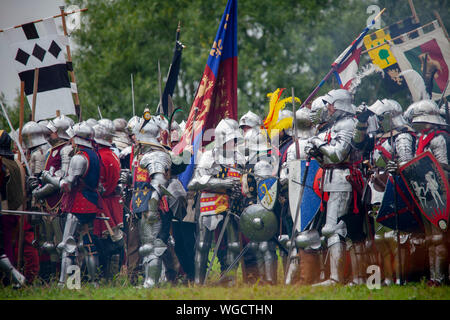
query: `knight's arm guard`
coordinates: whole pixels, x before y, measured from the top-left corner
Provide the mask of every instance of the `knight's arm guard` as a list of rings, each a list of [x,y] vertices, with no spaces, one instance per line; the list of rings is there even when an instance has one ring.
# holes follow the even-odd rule
[[[59,190],[59,187],[49,183],[48,183],[43,186],[39,188],[33,190],[32,195],[37,199],[43,199],[51,195]]]
[[[200,176],[198,175],[189,182],[188,187],[188,191],[200,191],[207,190],[211,192],[215,192],[224,193],[236,186],[239,182],[239,180],[235,178],[230,178],[222,179],[213,177],[209,175],[202,175]]]
[[[413,150],[414,140],[413,136],[409,133],[402,133],[396,136],[395,142],[396,152],[399,166],[401,166],[407,162],[414,158],[414,154]]]
[[[74,187],[75,187],[78,182],[79,178],[85,174],[88,169],[88,161],[86,157],[80,154],[75,154],[70,161],[70,162],[67,174],[64,178],[60,179],[59,185],[62,190],[66,192],[70,191]]]
[[[312,139],[312,143],[318,148],[319,152],[328,158],[331,163],[340,163],[344,161],[350,153],[352,146],[352,141],[354,128],[355,128],[353,119],[345,119],[338,122],[335,126],[335,136],[329,143],[325,143],[316,137]]]
[[[448,158],[447,149],[448,151],[447,143],[448,143],[444,135],[440,134],[438,135],[437,135],[431,140],[430,144],[430,148],[432,153],[435,157],[437,161],[443,164],[448,165]]]
[[[62,176],[64,177],[68,172],[69,166],[71,162],[71,158],[73,149],[71,145],[69,144],[65,145],[67,146],[62,147],[60,151],[61,159],[61,166]]]
[[[223,193],[232,188],[237,184],[240,184],[240,180],[235,178],[227,177],[221,178],[217,178],[217,176],[221,171],[221,167],[217,163],[213,155],[212,151],[207,151],[202,154],[198,164],[194,172],[194,176],[191,180],[188,185],[188,191],[203,191],[218,192]]]

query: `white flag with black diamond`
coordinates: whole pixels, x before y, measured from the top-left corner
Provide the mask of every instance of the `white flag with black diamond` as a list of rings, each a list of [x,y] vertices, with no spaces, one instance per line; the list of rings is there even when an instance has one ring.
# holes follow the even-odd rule
[[[36,99],[35,121],[52,118],[56,117],[56,110],[60,110],[61,115],[75,114],[75,108],[73,100],[64,49],[68,42],[66,37],[58,34],[55,22],[53,18],[46,18],[42,22],[25,24],[18,28],[12,28],[4,31],[20,80],[25,82],[25,92],[30,106],[32,105],[34,76],[35,69],[39,67],[38,87]]]

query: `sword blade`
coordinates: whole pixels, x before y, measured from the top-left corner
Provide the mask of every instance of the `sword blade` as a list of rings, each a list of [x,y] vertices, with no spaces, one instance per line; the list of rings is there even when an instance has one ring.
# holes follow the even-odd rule
[[[16,210],[12,210],[2,209],[1,211],[0,209],[0,214],[9,215],[29,215],[48,216],[56,216],[54,215],[46,212],[26,211]],[[108,217],[95,217],[95,219],[102,220],[110,220],[110,218]]]

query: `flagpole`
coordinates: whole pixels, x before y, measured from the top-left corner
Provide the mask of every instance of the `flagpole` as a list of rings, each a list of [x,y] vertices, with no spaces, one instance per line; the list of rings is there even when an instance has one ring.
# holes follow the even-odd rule
[[[39,68],[35,68],[34,73],[33,91],[32,106],[32,111],[31,120],[34,121],[35,121],[35,113],[37,94],[38,86],[39,72]]]
[[[437,19],[446,37],[449,42],[450,40],[450,38],[448,33],[439,14],[435,9],[433,12]]]
[[[70,15],[75,13],[84,12],[88,10],[88,8],[83,8],[85,9],[76,10],[69,12],[65,12],[65,16]],[[40,19],[27,23],[19,25],[12,27],[11,28],[19,28],[26,24],[32,23],[36,23],[44,21],[44,20],[48,18],[43,18],[45,19]],[[60,14],[59,15],[55,15],[51,17],[53,18],[57,18],[63,16]],[[10,28],[6,28],[8,29],[0,29],[0,33],[6,31],[4,30],[10,29]]]
[[[133,74],[131,74],[131,84],[132,98],[132,102],[133,116],[137,115],[135,113],[135,109],[134,94],[133,76]]]
[[[162,94],[161,83],[161,79],[160,62],[158,58],[158,76],[159,94],[159,103],[156,112],[157,114],[161,112],[162,104]]]
[[[352,47],[348,50],[344,56],[338,63],[334,63],[329,71],[309,96],[305,99],[300,107],[300,109],[307,105],[309,102],[315,95],[318,91],[329,78],[332,74],[335,70],[336,71],[339,66],[348,56],[353,50],[362,38],[363,33],[368,31],[370,26],[372,26],[379,17],[383,14],[386,9],[387,8],[383,8],[375,17],[372,21],[370,25],[366,27],[362,33],[352,42]]]
[[[67,62],[69,66],[70,64],[70,68],[69,72],[71,77],[72,83],[74,83],[77,90],[73,93],[75,98],[75,109],[78,116],[78,119],[80,123],[82,120],[82,113],[79,98],[78,92],[76,84],[76,79],[73,67],[70,48],[69,42],[66,47],[67,55]],[[68,37],[67,28],[65,18],[66,13],[64,11],[65,6],[60,6],[61,15],[64,34],[67,38]]]
[[[21,81],[20,86],[20,105],[19,124],[19,143],[22,144],[22,132],[24,121],[24,92],[25,82],[23,81]],[[18,155],[19,161],[21,161],[21,155],[20,151]]]
[[[415,8],[413,1],[414,0],[408,0],[409,5],[413,16],[416,23],[419,23],[420,22],[417,14]]]
[[[19,270],[21,270],[22,264],[23,251],[24,231],[23,233],[24,218],[22,215],[19,219],[19,229],[18,250],[17,265]],[[25,82],[21,80],[20,87],[20,104],[19,127],[19,144],[22,145],[22,132],[24,121],[24,92]],[[19,151],[18,158],[20,163],[22,160],[22,156]],[[35,96],[33,92],[33,105],[34,107]],[[24,205],[26,202],[26,196],[24,199]],[[32,116],[34,117],[34,111]],[[26,157],[26,155],[23,156]],[[26,159],[23,160],[26,161]],[[38,70],[40,69],[35,69]]]

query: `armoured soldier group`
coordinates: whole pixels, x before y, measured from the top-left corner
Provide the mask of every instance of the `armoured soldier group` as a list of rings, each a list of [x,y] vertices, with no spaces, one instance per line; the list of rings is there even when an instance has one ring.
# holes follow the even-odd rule
[[[240,261],[244,282],[326,285],[337,284],[366,284],[368,265],[379,265],[384,285],[427,278],[431,286],[448,283],[448,233],[431,224],[424,216],[419,216],[421,231],[411,232],[389,228],[377,219],[389,178],[398,176],[400,167],[425,151],[430,151],[448,174],[449,131],[443,114],[435,102],[428,100],[415,102],[407,108],[390,99],[377,100],[371,105],[354,106],[349,91],[337,89],[317,98],[308,106],[294,112],[281,110],[277,121],[292,117],[295,123],[269,136],[264,129],[262,118],[249,110],[240,120],[222,119],[214,129],[214,142],[199,151],[192,179],[184,187],[178,177],[186,168],[185,158],[170,151],[183,134],[183,124],[169,123],[163,116],[146,114],[126,120],[91,119],[76,124],[64,114],[48,121],[27,122],[22,129],[23,144],[31,172],[25,171],[10,137],[3,129],[0,138],[0,186],[1,190],[0,265],[4,283],[19,287],[37,280],[48,282],[58,279],[59,286],[64,287],[75,265],[80,267],[85,280],[97,285],[120,274],[127,275],[134,285],[152,289],[164,282],[206,284],[213,261],[217,256],[222,274],[220,284],[232,285],[236,283]],[[310,164],[314,159],[318,164],[320,175],[313,188],[320,200],[317,209],[305,227],[297,220],[303,193],[293,193],[292,172],[295,160]],[[272,194],[262,182],[272,178],[277,188]],[[17,254],[22,254],[23,268],[17,266]],[[279,256],[285,279],[280,279]],[[268,196],[273,205],[264,204]]]

